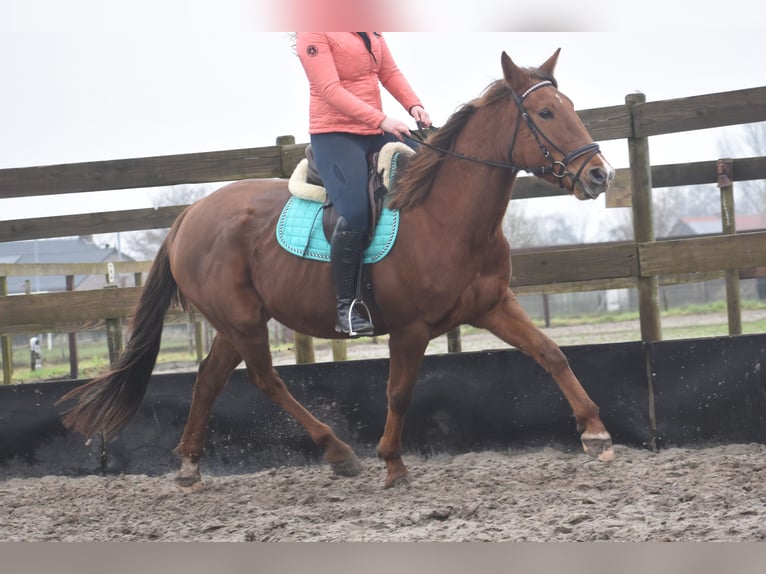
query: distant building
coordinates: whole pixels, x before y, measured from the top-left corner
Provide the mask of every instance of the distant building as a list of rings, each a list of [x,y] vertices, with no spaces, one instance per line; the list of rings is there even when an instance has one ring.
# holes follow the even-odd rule
[[[704,281],[694,284],[669,286],[662,289],[662,295],[666,306],[719,300],[725,297],[725,288],[724,283],[722,279]],[[702,235],[713,235],[722,233],[722,221],[719,215],[709,216],[685,217],[678,219],[666,238],[678,238]],[[740,284],[740,293],[743,298],[753,298],[766,299],[766,277],[762,276],[766,269],[758,268],[758,277],[754,279],[743,280]],[[735,216],[735,227],[737,233],[743,233],[759,230],[766,230],[766,214],[744,214]]]
[[[714,216],[704,216],[679,218],[666,237],[682,237],[696,235],[720,234],[722,230],[721,216],[716,215]],[[766,229],[766,215],[758,214],[752,214],[748,215],[736,215],[735,220],[736,232],[742,232]]]
[[[120,261],[133,261],[131,257],[110,246],[100,246],[93,242],[92,235],[68,238],[32,240],[15,242],[0,242],[0,263],[7,264],[64,263],[104,263]],[[8,294],[23,294],[26,290],[28,280],[30,292],[58,292],[66,290],[66,276],[8,276],[7,281]],[[103,288],[105,284],[106,264],[104,273],[90,276],[79,275],[74,277],[74,289],[78,290]]]

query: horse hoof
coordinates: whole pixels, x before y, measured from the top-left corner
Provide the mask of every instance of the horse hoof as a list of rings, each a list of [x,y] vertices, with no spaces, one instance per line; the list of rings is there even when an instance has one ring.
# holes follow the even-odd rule
[[[203,487],[201,479],[199,475],[195,476],[177,475],[175,479],[175,483],[181,492],[188,494],[194,493],[200,491]]]
[[[402,474],[404,475],[396,476],[392,477],[392,476],[387,477],[384,486],[386,489],[391,488],[406,487],[410,485],[410,479],[408,474]]]
[[[201,481],[198,481],[192,484],[188,485],[184,485],[177,481],[176,483],[180,491],[185,494],[192,494],[200,491],[203,489],[203,485]]]
[[[361,463],[355,455],[352,453],[347,458],[339,462],[335,462],[331,463],[331,467],[334,473],[339,476],[351,477],[360,474],[363,468]]]
[[[581,440],[583,446],[584,452],[594,457],[603,462],[610,462],[615,459],[615,455],[612,443],[611,437],[608,433],[604,432],[603,433],[593,434],[582,433]]]
[[[609,448],[605,450],[600,454],[599,453],[598,459],[602,462],[612,462],[615,458],[615,453],[613,448],[609,446]]]
[[[182,462],[181,468],[175,477],[176,484],[181,491],[185,493],[191,493],[196,492],[202,489],[202,485],[201,476],[198,463],[193,462],[185,458]]]

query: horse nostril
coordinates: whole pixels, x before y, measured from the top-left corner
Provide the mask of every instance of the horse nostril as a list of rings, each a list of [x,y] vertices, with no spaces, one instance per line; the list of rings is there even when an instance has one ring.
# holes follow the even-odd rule
[[[609,176],[607,172],[601,167],[592,167],[588,172],[589,180],[594,184],[598,185],[602,185],[608,181]]]

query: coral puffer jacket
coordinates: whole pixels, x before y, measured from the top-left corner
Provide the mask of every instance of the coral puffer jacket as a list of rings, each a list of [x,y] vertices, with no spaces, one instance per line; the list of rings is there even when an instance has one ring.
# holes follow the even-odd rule
[[[408,82],[395,64],[383,36],[376,32],[367,32],[370,43],[369,51],[361,35],[353,32],[332,32],[322,33],[297,33],[297,51],[310,84],[309,133],[343,132],[366,135],[383,133],[379,126],[386,116],[383,112],[379,84],[383,85],[408,112],[414,105],[422,105]]]

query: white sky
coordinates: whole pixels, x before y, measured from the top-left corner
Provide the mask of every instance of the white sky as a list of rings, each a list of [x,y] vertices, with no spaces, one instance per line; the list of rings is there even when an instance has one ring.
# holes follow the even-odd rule
[[[292,133],[298,142],[307,142],[307,82],[285,32],[264,32],[263,3],[241,0],[135,0],[126,4],[102,0],[5,0],[0,8],[0,168],[176,154],[273,145],[277,136]],[[577,9],[571,4],[561,4],[550,27],[589,29],[589,15],[597,32],[415,32],[385,33],[395,58],[439,126],[461,104],[473,98],[501,74],[500,54],[504,49],[519,65],[538,65],[561,46],[557,72],[560,88],[581,109],[623,104],[626,94],[641,90],[649,101],[766,86],[766,38],[757,19],[733,3],[695,2],[692,14],[679,7],[667,17],[652,11],[652,1],[636,17],[617,13],[620,3],[603,1],[614,14],[605,14],[595,3],[570,26],[567,20]],[[152,190],[123,190],[110,192],[0,201],[0,220],[151,206]],[[652,138],[649,145],[653,164],[717,159],[722,134],[736,134],[736,127]],[[427,10],[439,10],[436,19],[465,23],[464,29],[499,27],[487,11],[481,19],[446,13],[444,2],[422,2],[411,12],[429,22]],[[626,142],[602,142],[602,148],[615,167],[627,166]],[[406,113],[390,97],[385,104],[386,112],[407,119]],[[540,29],[540,14],[523,13],[525,25]],[[508,3],[487,3],[506,14]],[[598,206],[577,209],[604,209],[602,200]]]

